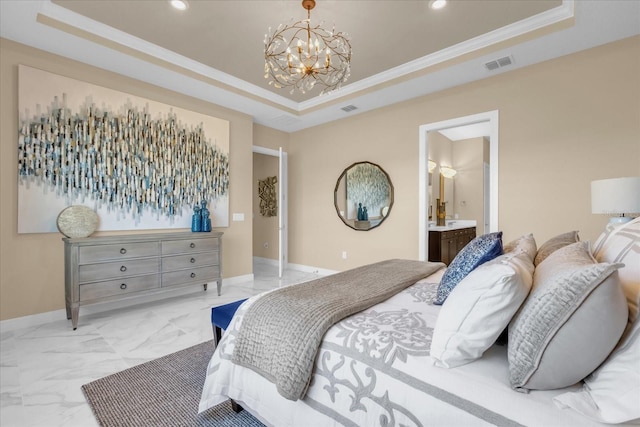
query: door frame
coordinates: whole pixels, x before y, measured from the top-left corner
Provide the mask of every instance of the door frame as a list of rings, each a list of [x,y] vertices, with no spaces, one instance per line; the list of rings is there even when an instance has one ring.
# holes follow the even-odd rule
[[[279,243],[278,254],[279,252],[278,267],[279,277],[281,278],[284,270],[288,262],[288,208],[287,204],[288,180],[288,167],[287,162],[288,156],[286,152],[281,149],[277,150],[267,148],[253,145],[252,152],[254,153],[277,157],[279,158],[279,175],[278,179],[279,191],[278,199],[279,233]]]
[[[425,124],[419,126],[419,175],[418,192],[419,238],[418,259],[424,261],[428,259],[428,146],[428,132],[440,130],[488,121],[490,125],[490,198],[489,202],[490,208],[490,232],[498,231],[498,174],[499,166],[498,162],[499,130],[499,110],[494,110],[476,114]]]

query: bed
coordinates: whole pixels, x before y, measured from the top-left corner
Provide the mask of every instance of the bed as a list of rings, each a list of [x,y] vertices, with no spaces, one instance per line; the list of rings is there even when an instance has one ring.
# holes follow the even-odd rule
[[[379,302],[337,321],[323,335],[314,357],[313,372],[301,398],[284,397],[272,378],[268,379],[257,370],[234,362],[234,349],[241,342],[245,317],[260,300],[275,290],[249,299],[239,308],[210,361],[199,407],[201,412],[231,398],[268,426],[464,426],[487,425],[592,426],[608,422],[636,424],[640,415],[640,360],[637,318],[640,245],[640,223],[636,220],[627,226],[607,229],[594,245],[579,241],[576,231],[549,240],[538,249],[531,234],[500,246],[499,254],[490,260],[455,261],[447,268],[443,267]],[[536,310],[545,299],[545,277],[562,277],[565,264],[575,265],[574,254],[589,251],[588,258],[599,250],[601,259],[592,259],[594,265],[602,266],[592,287],[558,325],[552,326],[542,345],[530,337],[542,326],[535,323],[542,315]],[[586,325],[590,335],[585,341],[602,349],[590,351],[584,358],[570,356],[559,362],[554,359],[559,350],[566,352],[566,342],[555,342],[568,335],[581,335],[585,317],[595,318],[591,306],[603,307],[602,299],[608,300],[606,309],[620,312],[610,321],[597,318],[597,324],[604,324],[602,332],[593,332],[593,324]],[[523,376],[517,346],[545,348],[534,363],[534,369]],[[457,282],[442,303],[442,287],[454,275]],[[584,354],[584,344],[572,337],[569,346]],[[509,342],[500,344],[498,338],[509,325]],[[523,324],[526,330],[524,337],[517,335]],[[562,369],[548,368],[550,360]],[[542,389],[547,381],[554,389]],[[620,308],[620,294],[625,307]]]

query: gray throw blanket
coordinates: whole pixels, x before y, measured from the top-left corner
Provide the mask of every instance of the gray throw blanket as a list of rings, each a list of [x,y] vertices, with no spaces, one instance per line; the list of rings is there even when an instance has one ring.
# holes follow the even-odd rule
[[[275,384],[279,393],[288,400],[297,400],[304,397],[311,377],[316,354],[324,334],[336,322],[385,300],[425,277],[446,266],[441,263],[436,263],[395,259],[371,264],[300,284],[279,289],[261,296],[245,312],[234,346],[232,362],[253,370]]]

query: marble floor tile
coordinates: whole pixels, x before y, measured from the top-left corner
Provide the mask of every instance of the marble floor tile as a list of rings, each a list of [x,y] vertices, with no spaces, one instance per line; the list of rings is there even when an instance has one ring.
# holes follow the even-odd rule
[[[66,319],[36,326],[0,333],[0,427],[93,427],[98,425],[81,390],[81,385],[213,338],[210,317],[211,307],[250,297],[261,292],[318,278],[318,275],[287,269],[282,279],[278,278],[277,268],[268,264],[254,263],[254,280],[223,287],[221,297],[215,292],[195,292],[184,295],[103,312],[81,314],[78,328],[74,331]]]

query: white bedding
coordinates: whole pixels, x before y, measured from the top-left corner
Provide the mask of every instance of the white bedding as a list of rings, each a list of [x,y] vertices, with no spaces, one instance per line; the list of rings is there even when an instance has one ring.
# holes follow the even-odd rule
[[[279,426],[453,426],[496,425],[583,426],[600,425],[572,411],[557,409],[551,398],[568,390],[578,390],[579,386],[553,391],[536,391],[526,394],[514,391],[509,387],[506,347],[494,346],[478,361],[453,369],[435,368],[429,356],[431,338],[440,307],[431,305],[442,271],[420,281],[386,301],[345,319],[329,329],[318,352],[312,381],[304,400],[290,401],[279,395],[274,385],[253,371],[231,363],[235,336],[242,323],[242,314],[258,296],[248,300],[239,309],[210,361],[199,407],[200,412],[232,398],[267,425]]]

